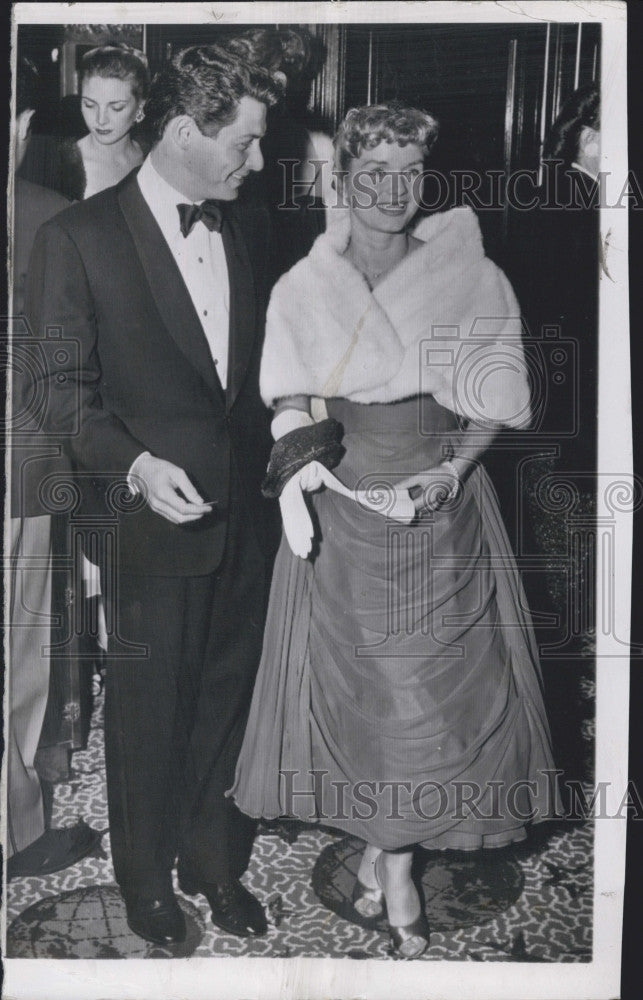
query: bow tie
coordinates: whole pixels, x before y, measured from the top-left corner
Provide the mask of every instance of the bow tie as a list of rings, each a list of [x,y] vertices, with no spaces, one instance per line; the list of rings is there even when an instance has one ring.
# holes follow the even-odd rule
[[[211,199],[198,204],[190,204],[182,203],[177,205],[180,219],[180,228],[183,236],[187,237],[197,222],[202,221],[207,228],[211,231],[221,232],[223,221],[222,207],[215,201]]]

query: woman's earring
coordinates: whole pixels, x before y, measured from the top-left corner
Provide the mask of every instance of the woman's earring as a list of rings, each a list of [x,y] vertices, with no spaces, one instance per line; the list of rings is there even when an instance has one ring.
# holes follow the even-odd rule
[[[135,119],[136,123],[141,123],[144,119],[145,116],[142,108],[139,108],[136,114]]]

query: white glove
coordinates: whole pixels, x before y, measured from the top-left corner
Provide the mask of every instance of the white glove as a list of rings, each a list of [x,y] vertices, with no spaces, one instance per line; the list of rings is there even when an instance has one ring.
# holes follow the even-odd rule
[[[279,499],[284,530],[293,553],[302,558],[307,558],[311,551],[314,531],[311,517],[302,491],[312,492],[324,486],[358,503],[369,510],[404,524],[409,524],[415,517],[415,502],[409,497],[408,489],[399,487],[376,491],[372,495],[366,490],[352,490],[343,485],[331,472],[318,462],[312,461],[295,473],[285,486]]]
[[[295,555],[305,559],[311,552],[314,533],[313,524],[302,490],[318,489],[322,482],[316,469],[319,463],[311,462],[294,474],[286,484],[280,496],[279,500],[284,531],[292,551]]]

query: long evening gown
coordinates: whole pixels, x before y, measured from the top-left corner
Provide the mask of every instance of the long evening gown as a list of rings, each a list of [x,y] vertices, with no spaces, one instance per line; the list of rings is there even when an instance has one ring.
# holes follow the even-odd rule
[[[453,504],[406,527],[327,489],[311,496],[318,541],[310,559],[294,557],[284,537],[275,566],[262,659],[232,795],[242,810],[255,817],[292,816],[345,830],[385,850],[420,844],[428,848],[470,849],[499,846],[524,838],[528,815],[536,821],[550,817],[558,803],[534,641],[520,581],[491,484],[479,465]],[[328,413],[343,424],[345,454],[334,473],[348,486],[375,489],[438,463],[458,434],[455,416],[428,395],[397,403],[364,405],[337,399],[328,401]]]

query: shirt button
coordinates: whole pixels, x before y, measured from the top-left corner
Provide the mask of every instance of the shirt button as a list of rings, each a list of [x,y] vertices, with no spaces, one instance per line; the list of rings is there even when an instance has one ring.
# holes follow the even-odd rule
[[[208,315],[208,311],[207,310],[203,310],[203,315],[206,316]]]
[[[198,261],[199,263],[203,263],[203,259],[202,257],[198,257]]]
[[[219,362],[218,359],[215,358],[214,360],[214,364],[217,365],[218,365]]]

